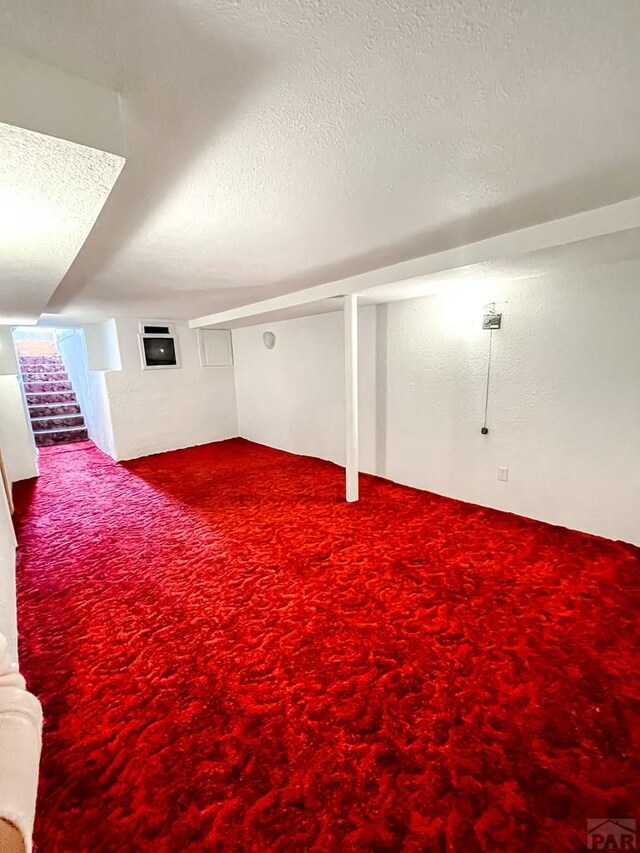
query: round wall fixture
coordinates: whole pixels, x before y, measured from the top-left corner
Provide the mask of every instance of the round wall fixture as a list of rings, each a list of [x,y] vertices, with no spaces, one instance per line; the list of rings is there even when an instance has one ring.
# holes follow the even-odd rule
[[[276,342],[276,336],[272,331],[267,331],[263,333],[263,341],[266,348],[270,350],[274,349]]]

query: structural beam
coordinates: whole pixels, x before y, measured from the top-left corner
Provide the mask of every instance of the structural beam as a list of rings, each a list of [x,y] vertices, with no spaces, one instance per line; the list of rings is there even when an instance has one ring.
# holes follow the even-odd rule
[[[640,196],[627,200],[470,243],[432,252],[428,255],[336,281],[330,282],[191,320],[189,324],[191,328],[225,326],[248,318],[354,293],[365,295],[367,290],[380,286],[402,282],[474,264],[507,259],[568,244],[640,227]]]
[[[344,295],[344,342],[345,364],[345,414],[346,436],[346,502],[356,502],[359,497],[359,451],[358,428],[358,312],[357,308],[358,298],[355,294]]]

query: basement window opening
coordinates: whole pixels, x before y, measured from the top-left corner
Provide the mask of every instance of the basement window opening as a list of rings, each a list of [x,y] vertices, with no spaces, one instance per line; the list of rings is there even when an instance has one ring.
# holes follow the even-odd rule
[[[140,323],[140,332],[139,336],[141,360],[143,369],[174,368],[180,367],[178,344],[174,329],[171,324],[145,323]]]

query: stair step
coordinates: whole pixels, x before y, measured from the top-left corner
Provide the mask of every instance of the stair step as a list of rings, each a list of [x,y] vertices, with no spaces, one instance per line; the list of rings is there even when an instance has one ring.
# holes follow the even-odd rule
[[[55,392],[25,392],[27,403],[29,407],[36,405],[51,405],[59,403],[77,403],[75,392],[71,391]]]
[[[45,431],[51,429],[64,429],[84,426],[84,417],[80,414],[74,415],[56,415],[44,417],[32,417],[31,422],[34,433]]]
[[[48,417],[59,415],[72,415],[81,414],[80,406],[76,403],[72,402],[66,403],[36,404],[29,404],[29,413],[31,418]]]
[[[71,382],[67,381],[50,382],[27,382],[24,384],[25,392],[30,394],[39,393],[71,392],[72,390]]]
[[[34,383],[32,382],[40,383],[66,381],[69,381],[67,373],[63,371],[47,373],[37,372],[23,372],[22,373],[23,382],[28,383]]]
[[[86,427],[76,427],[72,428],[44,430],[34,433],[35,442],[37,446],[42,446],[86,440],[88,437],[88,433]]]
[[[36,445],[42,446],[86,440],[88,433],[78,402],[61,356],[52,354],[50,355],[19,355],[19,362],[25,395]]]
[[[35,368],[40,371],[46,372],[53,367],[57,369],[64,369],[64,365],[60,356],[50,356],[41,355],[37,356],[18,356],[18,358],[21,369],[31,369]]]

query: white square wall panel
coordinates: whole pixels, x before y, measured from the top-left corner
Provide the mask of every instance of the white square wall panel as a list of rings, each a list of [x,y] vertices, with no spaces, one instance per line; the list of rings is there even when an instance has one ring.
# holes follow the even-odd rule
[[[231,336],[230,330],[216,330],[204,329],[198,331],[199,342],[200,362],[202,366],[210,367],[229,366],[233,365],[233,358]]]

